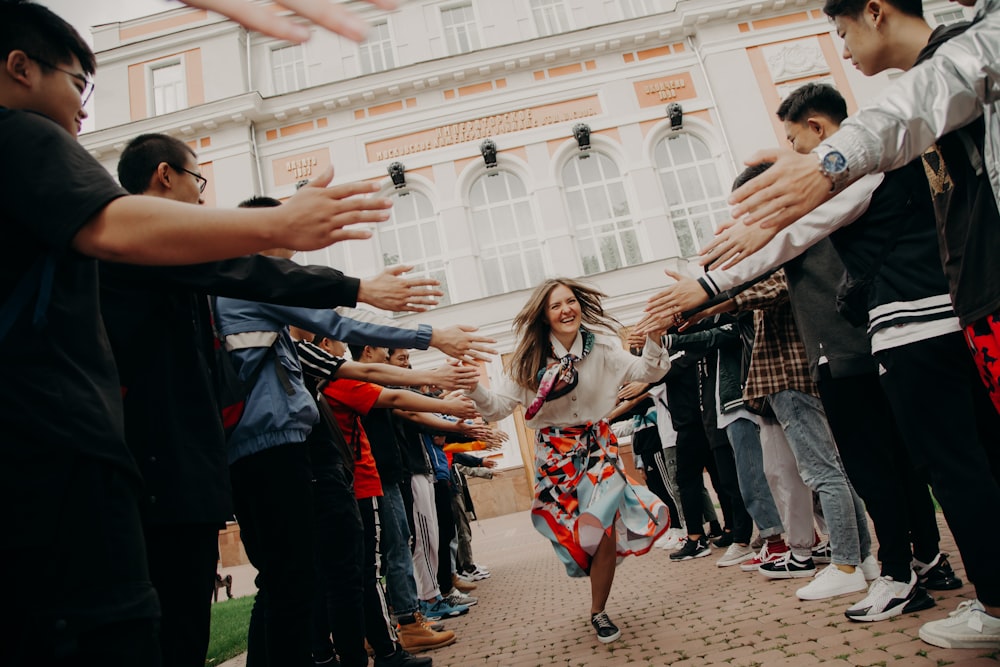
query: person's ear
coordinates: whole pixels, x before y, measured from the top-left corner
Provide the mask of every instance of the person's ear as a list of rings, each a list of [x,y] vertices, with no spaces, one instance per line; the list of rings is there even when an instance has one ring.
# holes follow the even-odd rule
[[[150,187],[155,186],[159,188],[168,190],[172,188],[172,168],[165,162],[160,162],[157,166],[151,180]]]
[[[880,0],[869,0],[865,7],[864,12],[865,17],[871,22],[874,28],[878,29],[881,27],[884,17],[883,7]]]
[[[810,132],[816,134],[821,140],[826,138],[826,130],[825,126],[819,118],[815,117],[811,117],[807,119],[806,124]]]
[[[30,58],[24,51],[15,49],[8,54],[4,64],[4,68],[7,74],[15,81],[23,85],[31,86]]]

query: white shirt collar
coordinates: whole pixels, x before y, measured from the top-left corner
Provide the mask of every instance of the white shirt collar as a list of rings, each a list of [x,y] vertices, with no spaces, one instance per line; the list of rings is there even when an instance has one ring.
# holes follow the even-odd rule
[[[550,333],[550,342],[557,359],[560,359],[567,354],[572,354],[578,358],[582,357],[583,351],[583,340],[582,333],[578,331],[574,340],[568,352],[552,333]]]

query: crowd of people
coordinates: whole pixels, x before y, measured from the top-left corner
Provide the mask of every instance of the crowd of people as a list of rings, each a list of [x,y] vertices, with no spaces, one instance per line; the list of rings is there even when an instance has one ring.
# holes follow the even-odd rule
[[[622,633],[606,609],[620,558],[666,547],[680,563],[726,549],[716,563],[773,579],[802,578],[799,600],[857,597],[843,612],[850,620],[875,622],[935,606],[927,591],[962,586],[940,546],[933,499],[940,503],[977,596],[919,629],[922,640],[941,647],[1000,649],[1000,576],[992,560],[1000,536],[981,527],[982,512],[1000,506],[1000,276],[992,257],[1000,235],[995,59],[1000,41],[1000,0],[981,0],[975,22],[930,30],[919,0],[827,0],[824,9],[845,42],[844,54],[867,76],[895,67],[906,71],[880,104],[849,118],[844,98],[831,86],[807,83],[775,108],[794,152],[762,152],[734,184],[735,221],[703,250],[706,273],[697,279],[667,271],[674,283],[651,298],[644,318],[629,330],[604,312],[601,291],[572,278],[551,278],[536,287],[512,324],[518,341],[501,378],[479,383],[495,342],[468,326],[405,325],[354,306],[420,312],[436,303],[437,283],[396,266],[369,280],[290,261],[294,252],[371,236],[354,225],[385,221],[392,203],[361,182],[330,186],[330,170],[283,202],[254,195],[232,210],[198,207],[207,182],[189,145],[163,134],[138,135],[121,152],[117,181],[76,142],[97,61],[71,25],[29,0],[0,1],[0,145],[4,149],[3,212],[11,250],[0,274],[1,496],[7,509],[0,559],[12,575],[3,603],[0,664],[203,666],[218,557],[218,529],[235,515],[258,586],[248,633],[248,666],[304,667],[315,664],[428,666],[432,658],[413,655],[457,641],[442,621],[470,612],[476,582],[490,575],[472,556],[466,475],[490,477],[495,463],[482,454],[507,439],[493,424],[521,406],[535,437],[533,520],[571,577],[591,578],[590,620],[599,642],[613,643]],[[190,0],[283,38],[302,39],[301,26],[284,20],[267,24],[252,3]],[[312,0],[294,8],[351,38],[362,37],[357,18]],[[412,370],[408,350],[433,347],[455,360],[435,370]],[[614,432],[630,431],[643,485],[626,474]],[[720,522],[703,481],[707,469],[722,511]]]

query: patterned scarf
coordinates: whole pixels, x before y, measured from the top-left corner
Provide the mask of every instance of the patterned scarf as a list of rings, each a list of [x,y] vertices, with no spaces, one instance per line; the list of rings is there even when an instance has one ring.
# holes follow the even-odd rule
[[[594,341],[594,334],[582,327],[580,331],[583,338],[583,349],[580,357],[568,353],[557,361],[548,365],[545,369],[539,369],[539,388],[535,398],[527,408],[525,415],[526,420],[532,419],[539,411],[545,402],[564,396],[573,390],[578,382],[578,374],[574,364],[587,356],[593,347]],[[556,354],[550,343],[550,357],[556,359]]]

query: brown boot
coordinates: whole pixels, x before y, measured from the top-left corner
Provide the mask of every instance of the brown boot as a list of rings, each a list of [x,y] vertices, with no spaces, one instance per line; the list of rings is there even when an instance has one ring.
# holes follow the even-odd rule
[[[437,632],[425,626],[425,618],[418,612],[414,612],[412,623],[400,624],[397,630],[398,640],[403,649],[411,654],[447,646],[456,641],[455,633],[449,630]]]
[[[453,584],[456,589],[463,593],[468,593],[477,588],[477,585],[471,582],[461,579],[457,574],[453,574]]]

